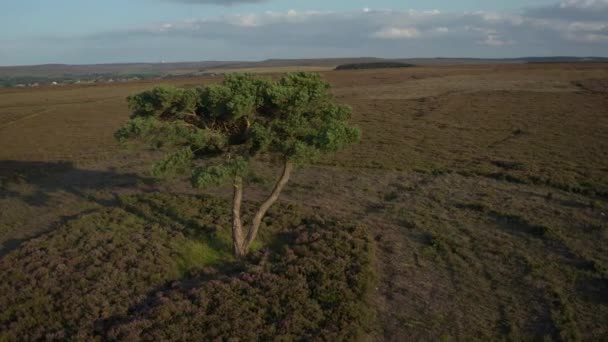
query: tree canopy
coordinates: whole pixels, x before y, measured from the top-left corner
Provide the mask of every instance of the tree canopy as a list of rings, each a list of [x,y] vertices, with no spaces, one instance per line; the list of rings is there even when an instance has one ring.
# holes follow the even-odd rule
[[[241,191],[241,178],[251,168],[251,161],[259,157],[284,164],[284,171],[269,199],[262,205],[259,220],[276,199],[287,180],[292,167],[312,162],[327,153],[334,152],[359,140],[360,130],[347,124],[352,112],[349,107],[334,102],[329,85],[318,74],[301,72],[288,74],[276,81],[247,74],[228,74],[222,83],[187,89],[164,86],[155,88],[129,97],[128,102],[133,114],[125,126],[116,132],[116,138],[121,141],[136,139],[143,140],[153,147],[167,152],[164,158],[154,165],[153,174],[160,177],[186,173],[190,173],[193,187],[203,187],[232,180],[235,187],[235,203],[237,187]],[[253,227],[253,237],[257,232],[257,227]],[[238,202],[240,212],[240,193]]]
[[[154,166],[154,175],[161,176],[191,172],[193,185],[199,187],[216,184],[236,174],[243,174],[247,169],[252,158],[263,155],[279,160],[302,164],[312,162],[325,153],[335,151],[358,140],[360,133],[358,129],[348,125],[351,108],[333,102],[329,84],[313,73],[291,73],[276,81],[260,78],[247,74],[229,74],[222,83],[189,89],[161,86],[129,97],[128,102],[133,114],[127,124],[115,134],[120,141],[138,139],[148,142],[150,146],[170,152]],[[208,160],[204,165],[195,166],[195,160]]]

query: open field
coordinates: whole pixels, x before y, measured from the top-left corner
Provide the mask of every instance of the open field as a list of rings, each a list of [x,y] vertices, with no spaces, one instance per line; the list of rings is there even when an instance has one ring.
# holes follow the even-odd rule
[[[178,338],[162,334],[180,331],[186,322],[197,322],[208,334],[187,330],[181,338],[214,338],[229,330],[217,325],[223,314],[247,317],[237,323],[242,331],[265,329],[264,336],[312,337],[322,333],[328,339],[362,336],[378,340],[531,340],[605,340],[608,334],[608,63],[430,66],[400,69],[320,72],[332,85],[337,100],[353,107],[353,122],[364,131],[361,143],[311,167],[297,170],[269,221],[258,250],[269,249],[270,258],[235,267],[226,243],[228,188],[213,188],[200,195],[181,179],[159,184],[149,177],[147,164],[157,156],[146,150],[120,149],[112,135],[129,117],[125,96],[153,87],[154,81],[114,84],[0,90],[0,277],[4,278],[0,293],[0,336],[10,340],[27,333],[30,338],[61,339],[65,337],[127,339],[144,330],[143,339]],[[264,291],[289,298],[289,289],[295,289],[293,316],[279,310],[281,325],[250,308],[260,305],[281,306],[279,302],[266,303]],[[245,190],[247,201],[261,200],[277,171],[262,164],[259,183]],[[252,303],[215,308],[208,298],[221,302],[230,293],[250,293]],[[213,77],[166,80],[167,84],[187,87],[219,80]],[[217,316],[198,315],[197,305]],[[331,299],[311,290],[319,288],[332,294]],[[289,265],[306,271],[291,274]],[[311,282],[310,274],[323,275]],[[267,71],[284,71],[280,65]],[[299,261],[288,259],[295,252]],[[313,237],[324,236],[326,244]],[[326,317],[340,317],[335,323]]]

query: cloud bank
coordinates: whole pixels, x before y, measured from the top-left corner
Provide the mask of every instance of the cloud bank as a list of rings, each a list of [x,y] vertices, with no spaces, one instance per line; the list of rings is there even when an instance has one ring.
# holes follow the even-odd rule
[[[418,11],[382,10],[364,9],[360,11],[340,12],[299,11],[254,13],[168,23],[132,30],[130,34],[153,37],[171,36],[205,40],[217,40],[231,43],[269,47],[328,46],[357,50],[385,45],[389,50],[398,50],[399,46],[417,46],[419,51],[436,51],[440,55],[452,55],[456,44],[470,48],[476,46],[490,46],[497,55],[512,53],[495,49],[498,47],[506,47],[519,53],[527,51],[534,54],[543,53],[542,46],[546,47],[545,53],[558,50],[576,55],[582,49],[605,54],[608,41],[608,0],[565,0],[557,5],[524,10],[518,13],[485,12],[445,13],[438,10]],[[484,52],[481,47],[473,50]]]
[[[559,3],[552,6],[542,7],[530,9],[526,11],[526,15],[531,17],[553,19],[559,19],[575,21],[588,20],[606,21],[608,17],[608,0],[564,0]]]
[[[246,60],[272,58],[294,58],[360,56],[395,57],[510,57],[555,55],[608,56],[608,0],[564,0],[556,5],[524,9],[516,12],[470,12],[462,13],[444,12],[432,9],[427,11],[378,9],[367,8],[354,11],[326,12],[320,10],[252,13],[160,23],[79,37],[61,37],[46,41],[48,49],[63,57],[62,62],[82,61],[91,62],[180,60]],[[232,1],[214,1],[227,4]]]

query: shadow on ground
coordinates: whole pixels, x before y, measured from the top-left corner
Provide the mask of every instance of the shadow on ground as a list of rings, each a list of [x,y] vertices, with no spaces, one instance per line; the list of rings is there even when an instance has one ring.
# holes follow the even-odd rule
[[[78,204],[83,203],[91,203],[103,207],[117,206],[117,193],[124,189],[136,187],[144,191],[153,184],[153,180],[133,173],[122,173],[112,168],[105,170],[91,170],[81,169],[69,161],[27,161],[1,160],[0,165],[0,200],[4,213],[0,212],[0,226],[4,225],[5,229],[0,229],[0,257],[17,248],[26,240],[39,235],[63,224],[73,218],[94,210],[89,207],[78,209],[72,202],[60,203],[67,197],[62,194],[68,194],[76,198]],[[6,218],[11,216],[11,210],[18,210],[25,206],[37,208],[46,208],[51,217],[56,216],[52,223],[43,229],[37,226],[35,234],[28,234],[27,238],[12,238],[12,233],[17,230],[16,224]],[[71,205],[75,208],[65,208]],[[35,220],[35,216],[28,219]]]
[[[139,185],[152,185],[152,179],[144,178],[134,173],[120,173],[112,168],[106,171],[77,169],[72,162],[67,161],[49,162],[0,160],[0,198],[13,197],[19,197],[27,203],[36,206],[47,205],[50,193],[62,191],[82,196],[85,190],[101,190],[113,188],[121,188]],[[34,191],[24,196],[20,192],[11,190],[12,185],[23,185],[25,184],[35,187]]]

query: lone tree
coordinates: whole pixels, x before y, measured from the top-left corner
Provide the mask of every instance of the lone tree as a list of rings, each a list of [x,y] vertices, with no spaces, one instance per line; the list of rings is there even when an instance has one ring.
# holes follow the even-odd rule
[[[171,87],[158,87],[127,98],[133,114],[125,126],[116,132],[115,136],[120,141],[135,139],[144,141],[154,148],[165,151],[166,155],[153,166],[153,175],[160,177],[190,173],[192,186],[199,188],[211,185],[217,185],[229,180],[233,183],[232,234],[234,253],[238,258],[246,255],[257,235],[263,218],[270,207],[276,202],[294,167],[310,163],[324,154],[336,151],[358,140],[361,131],[348,125],[351,111],[348,107],[333,102],[329,84],[313,73],[291,73],[276,81],[256,77],[246,74],[228,74],[222,83],[191,89],[182,89]],[[269,196],[259,207],[246,232],[241,218],[241,207],[243,191],[243,178],[256,158],[282,164],[282,172]]]

